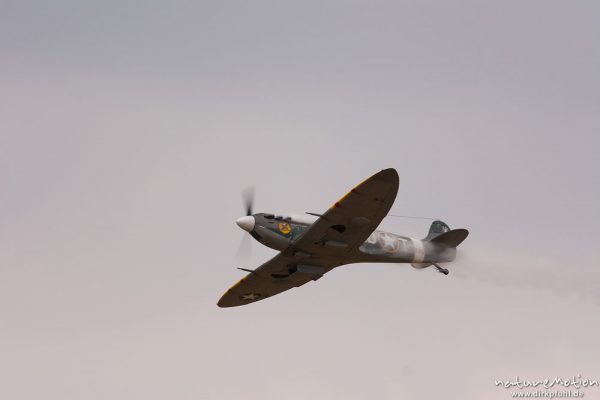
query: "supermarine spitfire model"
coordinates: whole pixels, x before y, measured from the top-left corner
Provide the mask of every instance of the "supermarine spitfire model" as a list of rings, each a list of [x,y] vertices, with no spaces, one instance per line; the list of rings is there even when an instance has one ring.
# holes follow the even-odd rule
[[[432,223],[428,235],[421,240],[376,230],[382,219],[386,216],[395,200],[399,185],[399,177],[395,169],[391,168],[380,171],[355,187],[323,214],[306,213],[308,215],[277,216],[265,213],[252,214],[252,206],[248,203],[247,214],[235,222],[261,243],[281,252],[255,270],[240,269],[250,273],[224,293],[218,303],[218,307],[232,307],[252,303],[319,279],[326,273],[341,265],[364,262],[377,263],[410,263],[418,269],[434,266],[440,272],[447,275],[449,271],[437,264],[455,260],[457,247],[469,235],[466,229],[451,230],[444,222],[437,220]]]

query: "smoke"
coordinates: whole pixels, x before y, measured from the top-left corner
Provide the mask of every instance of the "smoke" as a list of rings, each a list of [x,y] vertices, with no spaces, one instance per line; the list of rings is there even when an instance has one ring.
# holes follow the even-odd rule
[[[461,249],[459,247],[456,260],[450,266],[453,275],[461,279],[475,280],[502,287],[513,287],[551,292],[563,296],[574,296],[586,301],[592,300],[600,306],[600,278],[597,271],[585,267],[592,264],[579,262],[575,263],[564,260],[559,260],[542,255],[536,256],[521,254],[514,252],[507,254],[491,250],[477,249]]]

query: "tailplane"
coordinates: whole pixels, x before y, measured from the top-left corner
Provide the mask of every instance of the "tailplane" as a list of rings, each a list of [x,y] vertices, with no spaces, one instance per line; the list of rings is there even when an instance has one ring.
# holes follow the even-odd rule
[[[443,245],[447,247],[451,247],[455,248],[456,247],[465,240],[468,235],[468,230],[464,229],[455,229],[439,235],[429,241],[429,242]]]

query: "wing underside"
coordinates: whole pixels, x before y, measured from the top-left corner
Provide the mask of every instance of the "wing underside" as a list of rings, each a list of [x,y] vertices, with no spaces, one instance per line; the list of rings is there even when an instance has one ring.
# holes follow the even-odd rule
[[[270,297],[295,287],[298,287],[310,281],[319,279],[322,275],[333,267],[330,263],[317,259],[310,260],[310,264],[299,264],[297,260],[280,253],[253,271],[248,274],[228,290],[221,298],[217,304],[221,307],[230,307],[248,304],[257,301]]]

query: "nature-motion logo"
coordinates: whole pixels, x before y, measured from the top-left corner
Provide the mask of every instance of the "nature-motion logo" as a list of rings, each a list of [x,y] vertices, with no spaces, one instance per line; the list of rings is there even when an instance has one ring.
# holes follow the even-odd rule
[[[494,382],[496,387],[502,387],[506,389],[536,389],[528,391],[514,391],[511,393],[513,398],[520,398],[524,397],[531,398],[579,398],[584,396],[584,392],[579,390],[594,387],[599,387],[599,382],[595,379],[591,379],[583,378],[580,374],[566,379],[559,377],[534,380],[522,379],[517,375],[514,380],[495,380]]]

